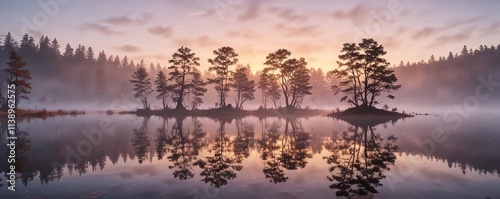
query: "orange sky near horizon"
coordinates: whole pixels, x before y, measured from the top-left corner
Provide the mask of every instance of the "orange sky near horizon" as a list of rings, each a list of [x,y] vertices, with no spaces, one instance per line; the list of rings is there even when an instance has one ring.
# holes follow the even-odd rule
[[[0,21],[0,38],[9,31],[19,40],[21,35],[27,32],[37,40],[42,35],[58,38],[63,52],[67,42],[74,48],[79,44],[93,47],[95,52],[103,50],[109,55],[126,55],[136,63],[143,59],[149,66],[150,62],[167,66],[172,53],[182,46],[190,47],[201,59],[202,70],[206,70],[209,65],[207,59],[213,57],[212,51],[223,46],[232,46],[239,55],[239,63],[251,65],[254,72],[261,69],[267,55],[281,48],[286,48],[292,52],[292,57],[305,57],[309,67],[318,68],[328,71],[337,67],[336,60],[344,42],[358,42],[363,38],[373,38],[385,47],[387,52],[386,59],[397,66],[401,60],[413,62],[428,60],[431,54],[437,56],[447,56],[449,51],[459,53],[464,44],[474,49],[483,44],[497,46],[500,42],[497,35],[500,31],[500,14],[496,10],[499,6],[500,2],[492,1],[432,1],[389,0],[381,1],[335,1],[321,0],[317,1],[249,0],[219,0],[153,1],[143,2],[130,0],[122,1],[116,0],[106,1],[46,0],[34,1],[23,0],[19,1],[2,2],[0,17],[7,20]]]

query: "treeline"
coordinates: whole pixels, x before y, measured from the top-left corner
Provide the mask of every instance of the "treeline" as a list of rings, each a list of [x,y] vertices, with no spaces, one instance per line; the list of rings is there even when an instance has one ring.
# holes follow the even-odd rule
[[[323,105],[331,95],[327,92],[331,86],[324,73],[321,69],[306,68],[307,64],[303,58],[291,59],[293,63],[287,65],[289,70],[300,71],[293,74],[307,74],[299,78],[305,81],[305,90],[285,90],[285,102],[281,104],[281,93],[285,85],[274,85],[268,84],[272,75],[264,75],[263,71],[252,72],[250,65],[237,64],[237,53],[233,51],[236,62],[226,63],[230,58],[224,59],[224,51],[231,47],[223,47],[215,51],[220,51],[210,62],[209,70],[200,72],[198,60],[185,75],[189,73],[190,80],[185,82],[184,89],[177,88],[176,92],[172,92],[174,82],[182,79],[175,79],[184,66],[175,67],[175,58],[169,61],[171,65],[167,67],[156,63],[145,64],[144,60],[134,61],[126,56],[116,55],[108,55],[104,51],[96,52],[92,47],[80,44],[73,46],[68,43],[63,48],[57,39],[44,36],[40,37],[36,43],[33,37],[26,34],[18,42],[8,33],[0,44],[0,63],[6,63],[9,59],[9,54],[12,50],[17,51],[27,64],[26,68],[32,73],[30,101],[25,104],[33,109],[36,104],[39,108],[52,107],[57,108],[69,104],[98,104],[106,106],[110,102],[130,95],[135,85],[129,81],[138,68],[143,68],[150,79],[151,85],[155,83],[160,72],[169,83],[163,86],[168,86],[168,90],[158,91],[158,87],[150,87],[155,90],[147,105],[159,108],[169,106],[173,108],[180,106],[187,108],[195,108],[205,101],[205,107],[224,107],[230,104],[236,108],[243,108],[243,103],[254,100],[254,106],[273,107],[282,107],[289,106],[300,107],[305,100],[309,104]],[[198,90],[194,93],[192,88],[187,88],[193,85],[191,80],[198,80]],[[279,69],[278,65],[268,66],[268,71]],[[183,102],[172,105],[168,102],[177,101]],[[260,81],[261,77],[265,77],[267,81]],[[291,104],[285,104],[288,97]],[[248,87],[249,82],[255,86]],[[295,64],[302,60],[301,65]],[[112,108],[124,108],[122,107],[108,107]],[[306,94],[310,98],[305,99]]]
[[[401,61],[399,65],[394,68],[395,73],[403,86],[404,87],[393,94],[397,96],[396,102],[400,104],[435,105],[439,105],[462,104],[467,97],[476,95],[475,91],[477,87],[483,84],[479,78],[488,81],[491,74],[493,79],[500,83],[500,45],[489,47],[485,45],[480,45],[478,49],[471,49],[464,46],[460,53],[449,52],[447,56],[442,56],[436,57],[432,54],[427,62],[423,60],[413,63]],[[482,94],[491,92],[488,98],[480,102],[483,105],[499,105],[500,94],[486,88],[480,91]]]
[[[159,109],[166,107],[175,108],[182,107],[190,109],[199,107],[208,108],[221,108],[230,105],[235,108],[244,108],[243,105],[254,108],[261,106],[266,108],[295,107],[333,108],[348,105],[339,102],[341,98],[333,95],[332,86],[339,85],[343,81],[331,73],[308,66],[306,60],[299,57],[295,59],[287,49],[281,49],[271,53],[266,58],[265,69],[253,72],[251,66],[243,64],[239,61],[237,52],[230,47],[224,47],[214,50],[213,58],[200,61],[191,49],[183,47],[173,52],[168,66],[129,59],[126,55],[108,55],[104,51],[96,52],[92,47],[79,44],[75,46],[67,43],[63,48],[57,39],[41,36],[36,43],[34,38],[26,34],[18,42],[8,33],[0,43],[0,62],[4,66],[9,60],[9,53],[13,50],[17,51],[27,64],[26,68],[30,71],[32,75],[30,101],[24,105],[41,108],[50,107],[57,108],[85,104],[95,104],[112,109],[119,109],[125,107],[109,107],[111,101],[131,96],[135,85],[129,81],[138,68],[143,68],[149,79],[151,92],[146,105]],[[473,95],[477,86],[482,83],[477,79],[481,76],[487,79],[490,74],[500,74],[500,45],[496,47],[481,46],[477,49],[469,49],[465,46],[459,54],[450,52],[448,56],[431,57],[427,62],[423,60],[413,63],[401,61],[399,65],[392,68],[401,88],[391,95],[396,96],[394,103],[410,105],[440,105],[462,103],[467,96]],[[182,48],[189,49],[193,59],[189,71],[182,71],[186,67],[175,61],[182,59]],[[492,104],[500,96],[500,92],[495,92],[486,101]],[[186,73],[189,79],[183,83],[177,78],[181,71]],[[201,72],[200,66],[209,69]],[[380,106],[388,102],[380,100]],[[331,66],[332,71],[338,66]]]

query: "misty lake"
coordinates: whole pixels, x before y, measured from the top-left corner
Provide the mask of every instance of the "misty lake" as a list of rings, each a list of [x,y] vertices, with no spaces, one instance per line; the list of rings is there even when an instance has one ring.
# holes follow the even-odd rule
[[[356,126],[340,120],[322,116],[292,119],[248,117],[224,121],[201,117],[197,118],[168,118],[154,117],[146,118],[129,115],[90,114],[73,117],[61,117],[24,121],[19,124],[22,133],[18,136],[16,193],[6,189],[6,161],[0,162],[2,187],[0,194],[1,198],[216,198],[332,198],[343,196],[360,198],[500,198],[500,113],[485,112],[473,114],[457,123],[451,123],[438,116],[419,116],[372,126]],[[2,147],[0,153],[7,154],[5,132],[1,134]]]

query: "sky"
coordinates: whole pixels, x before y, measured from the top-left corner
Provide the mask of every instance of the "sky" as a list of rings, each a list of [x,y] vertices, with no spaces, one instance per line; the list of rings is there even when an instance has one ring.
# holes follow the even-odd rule
[[[385,47],[387,52],[386,59],[397,66],[401,60],[413,62],[429,59],[430,55],[447,56],[450,51],[459,53],[464,44],[474,49],[483,44],[488,46],[500,44],[500,11],[500,1],[486,1],[445,0],[439,1],[423,0],[419,1],[409,0],[352,1],[330,0],[172,0],[154,1],[110,0],[105,1],[89,0],[19,0],[15,1],[1,1],[0,9],[0,39],[9,31],[18,39],[26,32],[37,39],[43,35],[59,39],[62,52],[68,42],[74,49],[78,44],[90,46],[96,51],[105,51],[107,55],[127,56],[137,62],[144,58],[145,63],[159,63],[163,66],[167,66],[172,54],[181,46],[188,46],[199,56],[202,69],[208,68],[207,59],[214,57],[213,51],[223,46],[232,46],[239,55],[239,63],[251,65],[255,71],[264,68],[265,57],[270,53],[282,48],[290,50],[294,58],[305,57],[309,67],[331,70],[337,67],[336,63],[343,43],[360,42],[362,38],[373,38]]]

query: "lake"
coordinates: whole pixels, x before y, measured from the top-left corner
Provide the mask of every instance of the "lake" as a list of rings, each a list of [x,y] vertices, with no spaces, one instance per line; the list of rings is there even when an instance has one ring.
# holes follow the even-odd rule
[[[446,120],[439,116],[418,116],[376,125],[356,126],[343,121],[323,116],[289,119],[271,117],[267,118],[248,117],[223,121],[206,118],[184,118],[138,117],[134,115],[121,115],[91,114],[73,117],[57,117],[44,120],[32,120],[19,123],[20,133],[17,140],[16,163],[17,177],[16,192],[7,190],[6,174],[8,165],[2,156],[0,198],[200,198],[379,198],[500,198],[500,114],[492,112],[473,113],[459,122]],[[2,130],[0,153],[7,154],[5,130]]]

